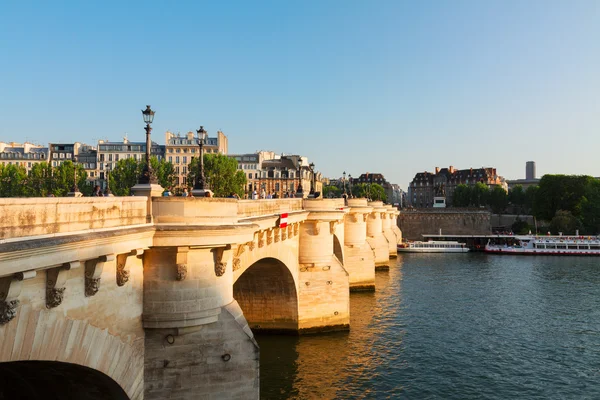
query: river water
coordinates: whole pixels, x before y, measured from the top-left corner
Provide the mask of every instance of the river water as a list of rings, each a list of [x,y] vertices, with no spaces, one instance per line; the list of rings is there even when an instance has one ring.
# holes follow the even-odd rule
[[[388,272],[376,272],[376,293],[351,293],[351,332],[308,336],[257,336],[261,351],[261,399],[545,399],[600,399],[600,258],[536,256],[500,256],[474,254],[408,254],[399,256]]]

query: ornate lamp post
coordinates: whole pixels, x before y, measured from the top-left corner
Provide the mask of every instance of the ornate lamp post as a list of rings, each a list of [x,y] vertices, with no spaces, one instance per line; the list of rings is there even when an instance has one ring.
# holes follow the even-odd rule
[[[203,157],[203,147],[205,139],[207,135],[207,131],[201,126],[197,131],[196,129],[198,139],[199,151],[199,155],[198,172],[197,172],[194,186],[194,190],[205,190],[204,162]]]
[[[303,194],[302,175],[302,158],[299,158],[298,163],[298,176],[299,182],[296,193],[296,197],[303,198]]]
[[[150,105],[147,105],[146,109],[142,111],[144,121],[146,124],[145,131],[146,129],[146,145],[145,164],[143,168],[142,173],[139,179],[139,184],[158,184],[157,178],[153,171],[150,163],[151,145],[151,137],[150,133],[152,129],[150,125],[153,121],[155,111],[151,110]]]
[[[352,198],[353,198],[352,185],[352,177],[353,176],[349,175],[349,190],[350,192],[349,197]]]
[[[343,193],[344,195],[348,194],[346,192],[346,171],[343,171]]]
[[[314,170],[315,164],[311,162],[309,165],[309,169],[311,173],[311,183],[309,195],[311,195],[313,198],[315,194],[315,185],[316,185],[315,181],[315,177]]]
[[[74,180],[73,184],[72,191],[67,194],[68,197],[80,197],[84,195],[79,191],[79,189],[77,185],[77,170],[75,160],[73,157],[73,164],[74,172],[73,176]]]

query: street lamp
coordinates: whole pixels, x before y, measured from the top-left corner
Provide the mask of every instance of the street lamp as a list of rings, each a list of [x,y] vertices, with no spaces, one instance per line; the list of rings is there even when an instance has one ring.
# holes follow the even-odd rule
[[[349,197],[352,198],[353,198],[352,185],[352,177],[353,176],[349,175],[349,190],[350,192]]]
[[[311,173],[311,183],[310,190],[309,194],[313,196],[314,198],[315,190],[315,177],[314,170],[315,164],[311,162],[309,165],[309,169]]]
[[[343,171],[343,194],[346,195],[346,171]]]
[[[198,139],[200,158],[198,165],[198,172],[196,176],[194,187],[194,191],[204,191],[205,189],[204,163],[203,158],[203,147],[205,139],[207,135],[207,131],[201,126],[197,131],[196,129]]]
[[[150,163],[151,145],[151,138],[150,133],[152,129],[150,125],[153,121],[155,111],[151,110],[150,106],[148,104],[146,109],[142,111],[144,121],[146,124],[145,131],[146,129],[146,145],[145,164],[143,168],[142,173],[139,179],[139,184],[158,184],[157,178],[153,171]]]
[[[298,163],[298,173],[299,183],[297,189],[296,197],[303,197],[303,193],[302,176],[301,171],[302,173],[302,158],[299,158]]]

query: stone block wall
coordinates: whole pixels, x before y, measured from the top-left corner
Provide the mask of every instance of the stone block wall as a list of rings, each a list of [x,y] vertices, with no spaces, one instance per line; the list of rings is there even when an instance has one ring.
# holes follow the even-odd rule
[[[426,210],[402,211],[398,218],[398,225],[402,233],[403,237],[409,240],[423,240],[422,234],[438,234],[441,228],[442,234],[455,235],[484,235],[491,234],[491,214],[487,211],[471,210],[458,210],[447,209],[443,210]]]

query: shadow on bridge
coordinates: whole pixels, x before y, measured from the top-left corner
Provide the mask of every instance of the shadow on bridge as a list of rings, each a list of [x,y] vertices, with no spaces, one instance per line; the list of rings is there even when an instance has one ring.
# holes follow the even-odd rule
[[[253,331],[257,331],[273,333],[288,333],[297,334],[298,328],[298,297],[294,278],[284,263],[274,258],[264,258],[252,264],[238,279],[233,286],[233,295],[239,304],[249,325]]]
[[[54,400],[130,400],[124,391],[116,382],[106,375],[94,369],[75,364],[51,361],[17,361],[0,363],[0,399]]]

